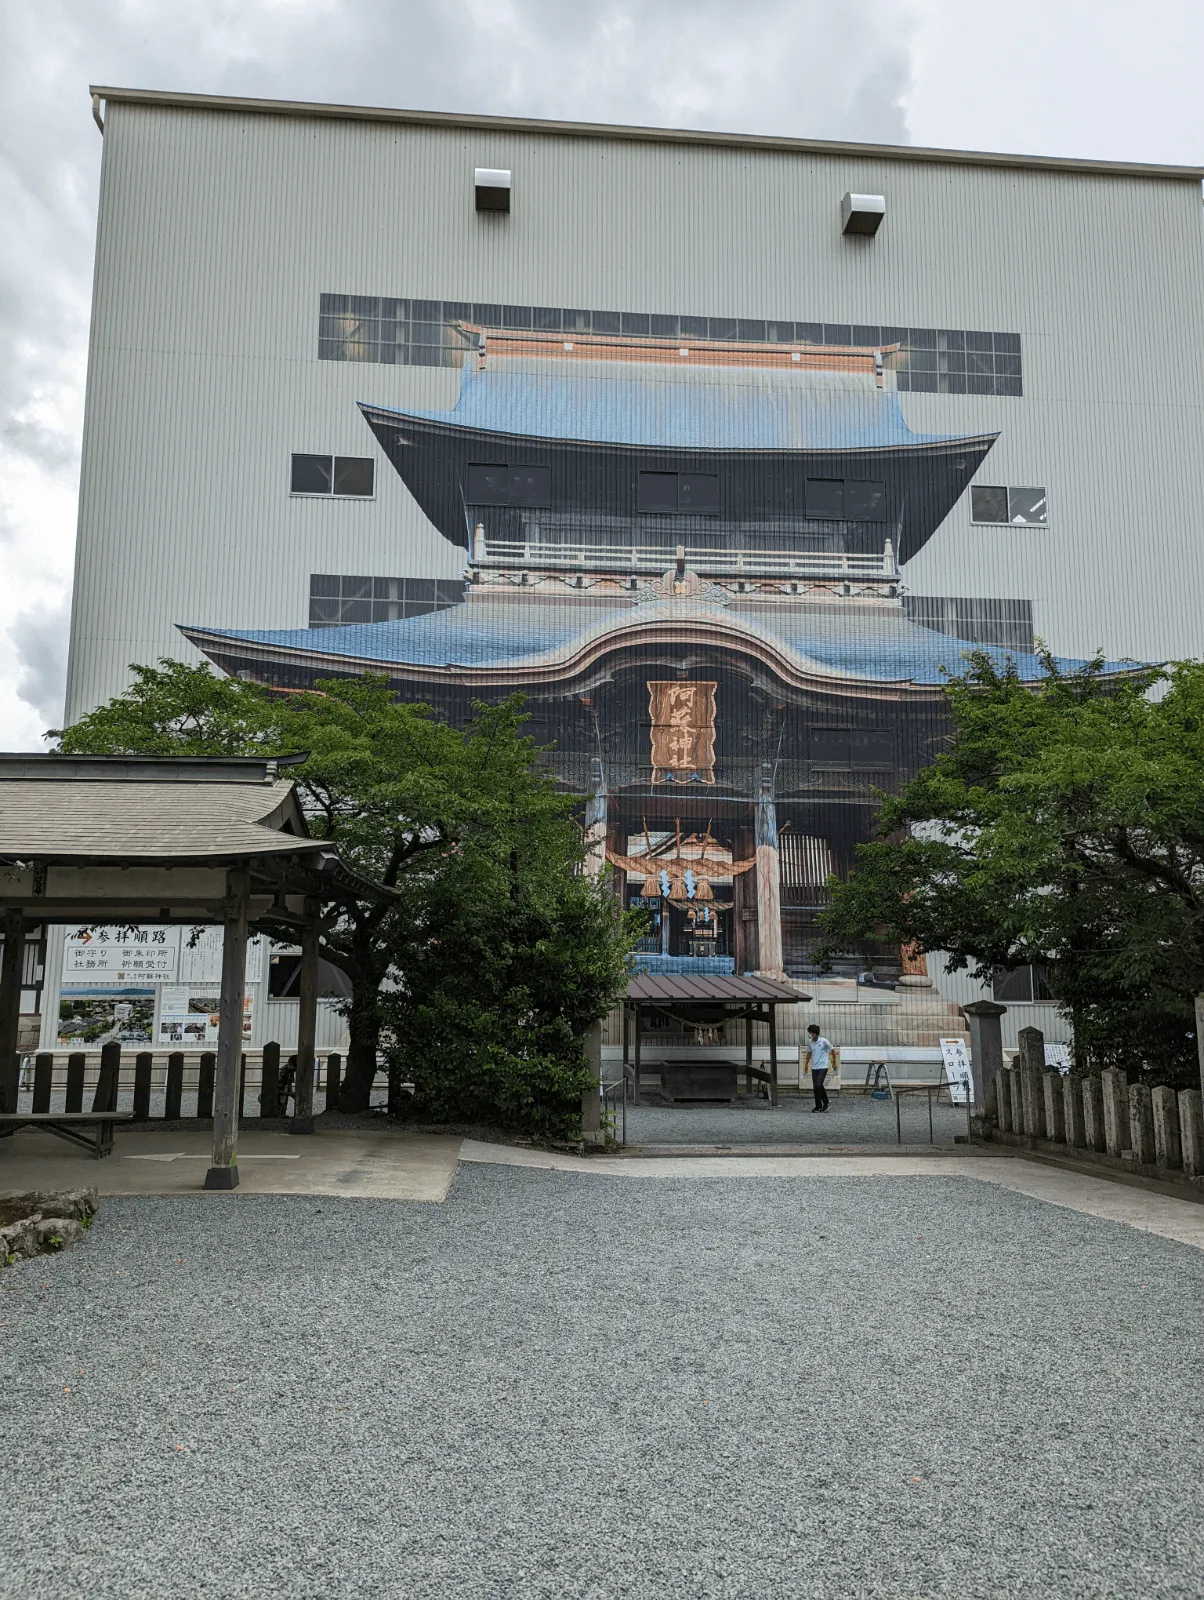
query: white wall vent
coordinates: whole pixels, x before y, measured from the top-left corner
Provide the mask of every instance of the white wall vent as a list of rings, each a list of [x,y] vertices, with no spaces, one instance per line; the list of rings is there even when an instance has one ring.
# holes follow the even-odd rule
[[[512,173],[508,170],[477,168],[475,172],[475,209],[479,212],[487,211],[509,213],[511,206]]]
[[[842,234],[875,235],[885,215],[886,206],[884,196],[850,193],[846,193],[841,201]]]

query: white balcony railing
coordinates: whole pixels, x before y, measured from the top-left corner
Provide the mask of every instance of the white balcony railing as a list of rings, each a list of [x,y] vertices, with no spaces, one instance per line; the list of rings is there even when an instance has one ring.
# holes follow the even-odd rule
[[[898,578],[898,569],[890,540],[881,553],[865,554],[840,552],[737,550],[713,547],[609,546],[579,543],[504,541],[486,539],[479,531],[474,541],[473,562],[474,567],[644,574],[661,574],[684,559],[684,566],[698,573],[730,577],[826,578],[892,581]]]

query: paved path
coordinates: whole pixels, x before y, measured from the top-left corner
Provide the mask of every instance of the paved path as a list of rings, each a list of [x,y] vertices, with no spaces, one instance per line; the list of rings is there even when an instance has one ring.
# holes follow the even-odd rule
[[[782,1162],[788,1177],[737,1160],[530,1167],[473,1147],[443,1203],[250,1194],[110,1198],[79,1248],[0,1273],[0,1372],[6,1425],[0,1485],[7,1521],[0,1589],[6,1600],[275,1597],[285,1600],[674,1600],[832,1600],[845,1596],[1198,1597],[1204,1554],[1197,1490],[1204,1473],[1204,1395],[1200,1382],[1204,1254],[1182,1243],[982,1177],[1032,1165],[1009,1158],[815,1158]]]
[[[309,1194],[442,1201],[457,1170],[459,1140],[389,1130],[329,1130],[308,1137],[242,1128],[238,1137],[239,1194]],[[26,1129],[0,1142],[0,1193],[34,1189],[65,1189],[88,1183],[98,1187],[102,1195],[199,1193],[212,1156],[211,1132],[150,1129],[117,1130],[113,1155],[97,1161],[43,1130]]]
[[[644,1102],[627,1108],[627,1135],[629,1144],[665,1146],[676,1145],[824,1145],[843,1146],[896,1143],[896,1104],[878,1100],[862,1095],[832,1093],[830,1111],[815,1115],[810,1091],[804,1096],[783,1093],[775,1109],[764,1098],[742,1099],[735,1105],[669,1105]],[[909,1146],[929,1145],[928,1095],[907,1093],[900,1099],[899,1118],[904,1142]],[[946,1104],[933,1105],[933,1131],[936,1142],[949,1142],[966,1133],[966,1110]]]

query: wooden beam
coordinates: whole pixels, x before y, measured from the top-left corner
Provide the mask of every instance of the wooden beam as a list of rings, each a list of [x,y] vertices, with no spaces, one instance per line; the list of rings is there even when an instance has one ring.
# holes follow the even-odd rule
[[[229,871],[224,909],[222,970],[219,1009],[219,1033],[215,1079],[213,1112],[214,1130],[212,1163],[205,1177],[204,1188],[211,1190],[228,1190],[238,1186],[237,1151],[239,1076],[242,1048],[246,950],[248,930],[249,874],[242,869]]]
[[[298,1036],[294,1090],[294,1111],[289,1131],[294,1134],[312,1134],[314,1130],[313,1114],[318,988],[319,942],[320,937],[319,924],[320,905],[313,901],[306,901],[307,920],[301,934],[300,946]]]
[[[21,909],[11,909],[4,913],[2,924],[3,934],[3,956],[0,962],[0,1112],[11,1114],[18,1110],[19,1076],[17,1049],[19,1030],[21,983],[24,942],[24,919]]]

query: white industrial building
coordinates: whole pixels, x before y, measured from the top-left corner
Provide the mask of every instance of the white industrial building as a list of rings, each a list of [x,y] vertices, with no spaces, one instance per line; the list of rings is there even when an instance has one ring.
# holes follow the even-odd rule
[[[867,832],[874,788],[915,769],[939,730],[941,673],[984,646],[1034,672],[1034,639],[1062,658],[1154,661],[1203,654],[1200,535],[1204,485],[1204,247],[1199,169],[286,103],[103,88],[93,91],[103,158],[66,716],[69,722],[126,687],[130,662],[198,658],[284,686],[371,668],[456,716],[464,695],[526,689],[537,730],[556,740],[565,784],[598,798],[591,815],[623,895],[656,913],[651,966],[776,971],[813,985],[805,950],[827,877]],[[878,1033],[900,1020],[902,1040],[955,1024],[901,1021],[910,1004],[953,1009],[980,989],[897,952],[866,952]],[[844,1017],[845,1035],[872,1042],[852,965],[813,991]],[[709,872],[710,906],[641,881],[641,854],[669,874]],[[51,941],[40,996],[44,1045],[56,1036],[65,956]],[[1057,1025],[1023,973],[1007,987],[1008,1025]],[[254,1036],[288,1038],[261,975]]]

